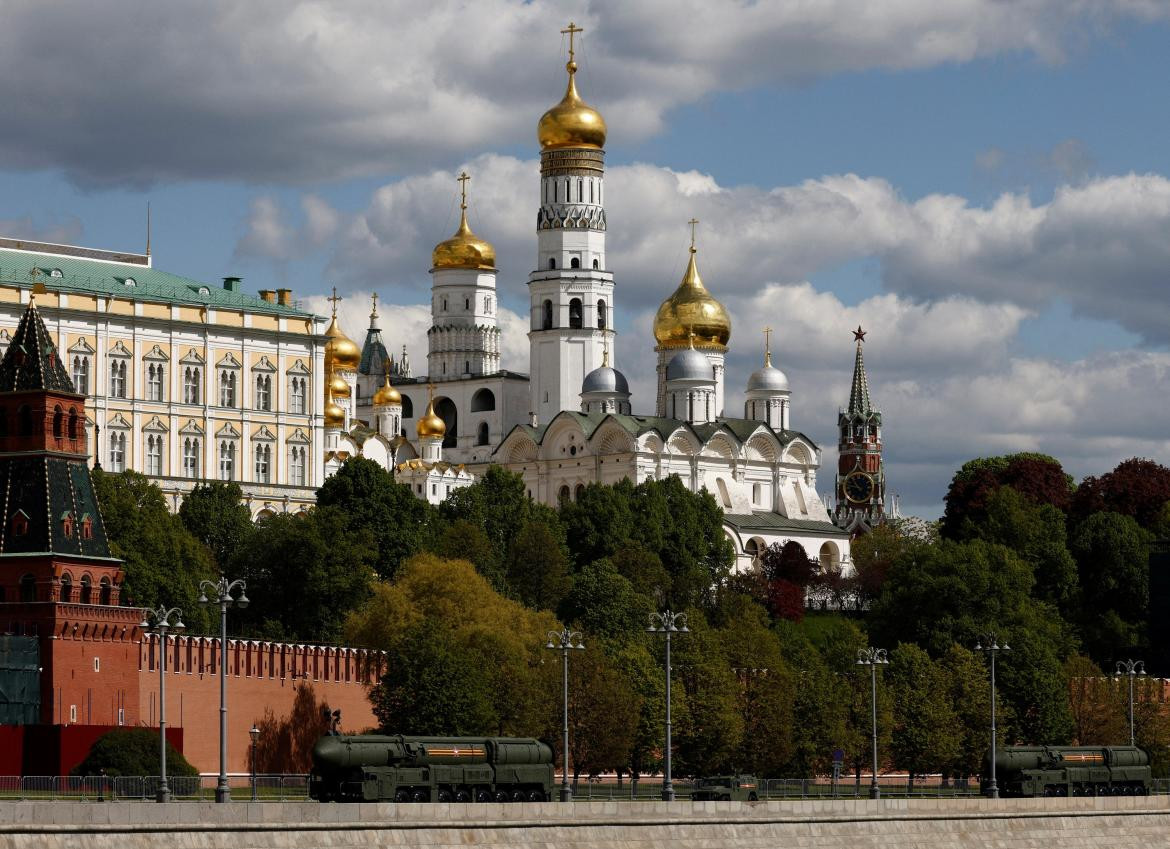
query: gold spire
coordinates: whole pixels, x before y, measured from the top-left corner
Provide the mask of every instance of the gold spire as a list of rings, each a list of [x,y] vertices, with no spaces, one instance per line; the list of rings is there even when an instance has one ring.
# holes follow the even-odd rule
[[[331,371],[354,371],[360,363],[361,357],[360,348],[344,334],[339,325],[337,318],[337,304],[343,298],[337,295],[336,287],[332,287],[333,296],[328,299],[332,304],[332,319],[324,334],[328,339],[325,349],[325,357],[327,368]]]
[[[495,270],[495,256],[494,247],[488,242],[475,235],[469,227],[467,219],[467,183],[471,178],[466,172],[462,172],[457,179],[461,184],[461,220],[456,233],[450,238],[436,245],[432,254],[432,269],[449,268]]]
[[[666,348],[678,348],[686,346],[692,334],[698,344],[725,347],[730,337],[731,327],[730,318],[722,304],[709,294],[704,285],[697,269],[695,239],[695,230],[698,220],[692,219],[688,222],[692,231],[689,261],[681,283],[674,293],[660,305],[654,321],[653,332],[659,345]]]
[[[574,60],[574,36],[584,30],[570,21],[569,27],[560,32],[569,35],[569,59],[565,67],[569,75],[567,89],[562,101],[544,114],[538,125],[538,140],[544,150],[563,148],[603,148],[607,131],[604,120],[598,111],[589,106],[580,98],[575,85],[575,74],[578,66]]]
[[[396,404],[401,405],[401,396],[398,390],[390,384],[390,364],[387,360],[384,364],[384,384],[375,392],[372,403],[376,407]]]
[[[774,331],[770,326],[766,326],[763,330],[765,337],[765,344],[766,348],[765,353],[765,358],[764,367],[771,367],[770,342],[770,334]]]
[[[431,438],[442,439],[446,432],[446,426],[443,420],[434,412],[434,384],[429,382],[428,387],[429,398],[427,409],[416,425],[416,431],[419,438]]]

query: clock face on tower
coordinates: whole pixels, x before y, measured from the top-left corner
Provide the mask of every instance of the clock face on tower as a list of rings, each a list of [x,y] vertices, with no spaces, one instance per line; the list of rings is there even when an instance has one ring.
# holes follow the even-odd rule
[[[848,500],[854,503],[866,503],[871,497],[874,490],[874,483],[871,476],[861,471],[855,471],[846,477],[844,484],[844,492]]]

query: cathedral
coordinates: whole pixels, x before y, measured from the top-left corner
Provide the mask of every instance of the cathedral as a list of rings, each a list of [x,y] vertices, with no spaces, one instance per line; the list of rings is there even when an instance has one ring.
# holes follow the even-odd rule
[[[405,351],[395,361],[383,341],[375,299],[365,343],[361,348],[341,331],[335,314],[326,332],[324,420],[325,476],[359,454],[388,468],[419,497],[438,503],[454,489],[472,484],[489,464],[499,464],[523,476],[531,497],[549,505],[573,499],[590,483],[638,482],[676,475],[693,491],[707,490],[725,512],[725,532],[736,548],[736,569],[749,569],[771,543],[797,541],[827,569],[850,568],[849,537],[880,518],[880,414],[869,410],[868,390],[840,421],[842,449],[835,522],[816,490],[821,449],[793,426],[788,377],[772,364],[767,334],[762,366],[747,378],[742,418],[725,411],[725,361],[732,330],[729,314],[700,278],[694,219],[688,265],[676,289],[662,300],[653,325],[657,377],[656,398],[639,413],[614,351],[617,282],[606,256],[605,121],[578,93],[572,36],[581,31],[571,24],[565,96],[542,116],[536,129],[541,150],[536,223],[536,268],[529,273],[529,375],[501,370],[495,252],[491,243],[471,230],[467,215],[467,174],[461,174],[461,219],[454,235],[436,245],[432,255],[432,318],[425,375],[413,376]],[[860,499],[861,474],[872,486]],[[866,386],[858,341],[857,367]]]

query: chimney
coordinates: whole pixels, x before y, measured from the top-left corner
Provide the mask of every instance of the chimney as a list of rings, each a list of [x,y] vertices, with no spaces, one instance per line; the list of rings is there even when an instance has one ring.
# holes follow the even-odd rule
[[[223,286],[224,290],[235,293],[241,292],[241,282],[242,278],[238,277],[223,277]]]
[[[276,292],[273,290],[259,290],[259,297],[265,302],[275,304],[276,302]]]
[[[291,306],[291,296],[292,290],[287,288],[276,289],[278,303],[282,306]]]

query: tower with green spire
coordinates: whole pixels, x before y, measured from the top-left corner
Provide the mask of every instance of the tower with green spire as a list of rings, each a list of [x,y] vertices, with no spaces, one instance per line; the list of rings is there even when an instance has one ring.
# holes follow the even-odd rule
[[[839,438],[838,473],[836,477],[836,504],[833,522],[856,536],[869,531],[885,519],[885,481],[882,454],[882,414],[872,405],[863,355],[863,345],[866,333],[860,326],[853,332],[856,344],[855,364],[848,407],[840,409],[838,418]]]

